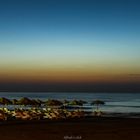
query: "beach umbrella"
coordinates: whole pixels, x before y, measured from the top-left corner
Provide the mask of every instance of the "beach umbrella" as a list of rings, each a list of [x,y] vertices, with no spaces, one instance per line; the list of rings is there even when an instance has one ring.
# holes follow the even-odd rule
[[[106,103],[104,101],[100,100],[96,100],[92,102],[91,101],[91,105],[96,105],[98,111],[99,108],[99,105],[104,105]]]
[[[74,100],[68,103],[70,104],[68,105],[72,105],[83,106],[83,103],[82,102],[77,100]]]
[[[24,106],[28,105],[32,105],[32,100],[28,99],[30,98],[24,97],[22,98],[18,101],[19,106],[20,105],[26,105]]]
[[[37,106],[41,106],[42,102],[41,101],[37,99],[38,100],[32,99],[34,100],[30,100],[32,101],[32,105]]]
[[[60,106],[64,104],[60,101],[56,100],[49,100],[51,99],[47,100],[45,104],[48,106]]]
[[[4,104],[7,109],[7,105],[13,104],[12,103],[9,99],[2,97],[0,99],[0,104],[3,105],[3,109],[4,108]]]
[[[38,102],[34,99],[31,100],[32,103],[30,103],[34,106],[38,106]]]
[[[5,105],[7,105],[12,104],[12,101],[6,98],[2,97],[0,99],[0,104]]]

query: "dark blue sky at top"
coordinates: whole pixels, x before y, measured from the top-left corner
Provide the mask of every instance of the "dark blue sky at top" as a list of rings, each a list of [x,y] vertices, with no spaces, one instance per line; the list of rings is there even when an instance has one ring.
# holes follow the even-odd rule
[[[0,0],[0,50],[1,60],[8,56],[10,61],[13,59],[14,64],[18,60],[30,59],[31,56],[33,61],[38,52],[40,52],[40,57],[42,57],[40,61],[50,59],[53,55],[53,61],[64,60],[68,55],[71,60],[73,55],[77,55],[82,64],[83,57],[90,58],[84,62],[86,63],[90,60],[92,64],[92,62],[96,61],[95,63],[99,61],[103,64],[106,58],[106,63],[110,63],[114,64],[117,60],[118,63],[125,63],[133,65],[135,63],[136,63],[135,67],[138,67],[138,62],[140,47],[140,5],[140,0]],[[59,53],[65,57],[61,58],[57,55]],[[8,57],[4,60],[8,63]],[[109,47],[107,46],[111,47],[107,50],[105,49]],[[9,51],[14,49],[14,52]],[[29,53],[26,52],[27,48]],[[35,46],[38,49],[34,49]],[[77,53],[72,53],[75,51]],[[70,48],[72,49],[65,49]]]
[[[117,76],[123,81],[122,75],[126,78],[126,82],[132,75],[134,81],[139,82],[140,68],[140,0],[0,0],[0,77],[13,77],[13,73],[20,73],[20,70],[25,70],[25,75],[26,77],[30,76],[30,69],[33,70],[39,69],[45,72],[40,74],[42,77],[46,76],[46,72],[47,68],[53,70],[59,68],[63,74],[63,69],[67,71],[69,68],[73,71],[78,69],[82,76],[89,77],[88,73],[95,74],[99,72],[99,78],[102,77],[102,72],[109,76],[110,72],[113,76]],[[83,69],[88,72],[83,76]],[[124,86],[130,93],[129,86]],[[139,89],[137,84],[136,86],[135,90]],[[35,76],[39,73],[35,71]],[[61,76],[58,71],[58,76]],[[5,86],[1,86],[2,89]],[[131,80],[127,82],[131,82]],[[17,89],[17,85],[15,89]]]
[[[55,32],[64,33],[68,31],[70,33],[75,32],[88,32],[92,34],[92,32],[100,33],[116,32],[117,34],[120,30],[128,33],[130,32],[135,33],[136,37],[139,29],[140,19],[140,4],[139,0],[0,0],[0,30],[4,32],[16,31],[18,32],[23,31],[23,33],[29,30],[30,31],[35,32],[32,30],[35,30],[42,33],[46,31],[51,33]]]

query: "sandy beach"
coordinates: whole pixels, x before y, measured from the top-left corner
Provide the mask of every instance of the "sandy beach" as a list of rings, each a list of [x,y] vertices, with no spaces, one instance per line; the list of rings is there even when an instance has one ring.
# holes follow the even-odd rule
[[[25,140],[67,140],[71,139],[76,140],[78,139],[87,140],[135,140],[140,139],[140,119],[133,118],[84,118],[86,119],[77,120],[57,121],[49,121],[45,120],[39,121],[17,121],[1,122],[0,125],[0,139],[3,140],[18,140],[16,139]]]

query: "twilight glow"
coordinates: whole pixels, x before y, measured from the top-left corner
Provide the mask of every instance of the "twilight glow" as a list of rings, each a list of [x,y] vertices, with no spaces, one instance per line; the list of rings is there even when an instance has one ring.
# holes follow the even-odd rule
[[[132,83],[130,82],[139,83],[140,81],[140,7],[140,2],[137,0],[65,0],[12,0],[0,0],[0,83],[16,82],[23,83],[60,83],[58,82],[67,83]]]

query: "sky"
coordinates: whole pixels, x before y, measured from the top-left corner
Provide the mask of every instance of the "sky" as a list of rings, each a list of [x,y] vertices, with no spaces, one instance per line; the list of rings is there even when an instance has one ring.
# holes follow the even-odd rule
[[[61,85],[58,90],[64,89],[68,86],[68,90],[77,91],[81,89],[85,85],[89,85],[92,92],[99,87],[102,92],[106,86],[109,91],[111,85],[119,87],[126,85],[125,86],[128,92],[130,87],[134,87],[130,91],[134,89],[140,90],[138,87],[140,86],[140,7],[140,0],[0,0],[0,91],[9,91],[13,86],[15,91],[19,87],[21,87],[21,91],[25,89],[28,84],[29,89],[41,90],[42,86],[47,86],[44,90],[49,89],[49,85],[57,91],[56,85]],[[86,91],[87,86],[84,90]],[[110,91],[115,91],[115,89]]]

